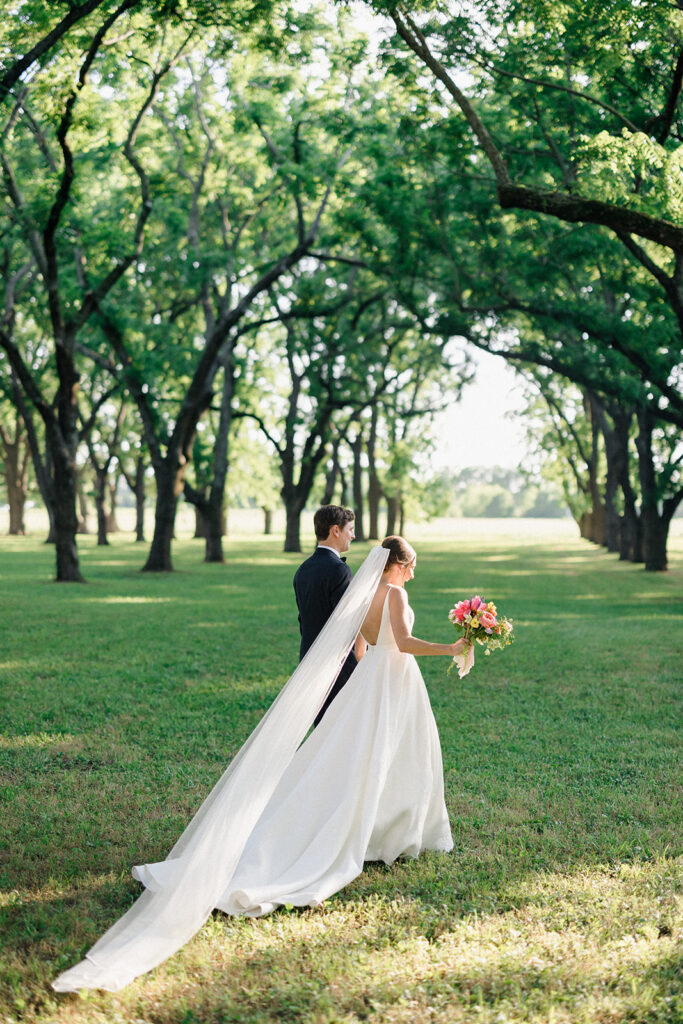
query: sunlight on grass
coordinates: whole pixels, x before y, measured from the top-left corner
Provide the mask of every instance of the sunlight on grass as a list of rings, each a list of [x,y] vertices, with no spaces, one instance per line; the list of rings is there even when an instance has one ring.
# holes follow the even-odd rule
[[[153,596],[138,596],[122,597],[120,596],[104,597],[95,594],[94,597],[80,599],[86,603],[91,600],[95,600],[99,603],[104,604],[155,604],[170,603],[179,599],[177,598]]]
[[[58,733],[54,734],[42,733],[10,737],[0,735],[0,749],[43,748],[56,744],[69,744],[77,740],[74,736],[67,733]]]

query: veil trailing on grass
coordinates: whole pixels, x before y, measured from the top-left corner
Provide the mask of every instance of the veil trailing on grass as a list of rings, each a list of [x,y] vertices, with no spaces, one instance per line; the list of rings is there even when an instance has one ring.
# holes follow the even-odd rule
[[[378,546],[371,550],[317,639],[260,722],[225,771],[163,863],[135,868],[132,873],[147,886],[134,905],[105,933],[80,963],[58,976],[51,986],[58,992],[95,988],[116,991],[156,966],[182,947],[202,927],[228,886],[249,837],[292,758],[324,702],[361,627],[390,552]]]

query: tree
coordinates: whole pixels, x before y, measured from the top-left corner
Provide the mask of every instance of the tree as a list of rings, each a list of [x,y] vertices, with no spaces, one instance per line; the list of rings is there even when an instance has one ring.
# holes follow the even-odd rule
[[[532,210],[567,221],[605,225],[621,237],[626,248],[660,281],[680,318],[681,306],[677,291],[678,268],[669,279],[630,237],[634,234],[680,254],[683,244],[683,233],[675,223],[680,194],[667,188],[668,158],[682,136],[677,102],[683,80],[680,11],[663,1],[651,4],[645,17],[626,0],[613,0],[604,6],[599,17],[589,0],[556,3],[551,14],[543,0],[528,4],[510,0],[501,4],[477,3],[468,12],[430,23],[423,32],[405,4],[388,8],[399,36],[432,72],[468,123],[494,173],[498,199],[502,207]],[[446,63],[474,73],[474,90],[481,88],[483,78],[490,77],[506,100],[504,118],[511,109],[517,116],[517,165],[511,163],[497,146],[487,124],[496,124],[495,108],[486,106],[483,115],[450,74]],[[560,94],[566,119],[558,123],[548,116]],[[525,159],[536,149],[536,160],[527,163],[532,181],[521,183]],[[443,56],[439,60],[427,40],[432,34]]]
[[[481,171],[481,162],[462,123],[443,118],[443,109],[417,100],[410,109],[401,108],[395,98],[404,138],[411,145],[411,158],[392,166],[390,180],[385,187],[378,160],[369,177],[376,183],[363,193],[385,230],[377,235],[374,269],[400,291],[401,300],[419,319],[424,331],[436,336],[459,335],[517,365],[533,363],[566,377],[614,409],[648,409],[655,421],[683,425],[681,398],[675,384],[681,360],[681,335],[673,310],[662,309],[659,283],[642,267],[633,267],[620,239],[590,225],[580,231],[534,213],[525,221],[492,208],[488,183]],[[660,546],[661,526],[652,516],[650,525],[643,528],[648,568],[663,562],[654,552]],[[623,470],[608,473],[610,494]],[[414,90],[410,75],[400,64],[397,73]],[[503,121],[502,136],[515,130]]]
[[[555,374],[529,370],[527,379],[533,382],[533,393],[526,411],[527,435],[535,444],[537,456],[541,462],[543,477],[560,484],[567,504],[584,537],[602,545],[605,539],[605,505],[603,497],[604,460],[600,429],[586,395]]]
[[[500,5],[476,4],[467,12],[426,25],[424,32],[404,5],[389,9],[400,37],[432,72],[464,118],[494,174],[497,199],[503,208],[529,210],[569,223],[606,226],[621,246],[621,262],[635,278],[645,271],[665,301],[677,330],[669,363],[680,364],[682,352],[683,303],[679,277],[683,271],[683,233],[676,225],[683,198],[676,162],[682,127],[677,102],[683,75],[681,48],[681,13],[665,2],[653,3],[644,18],[632,4],[611,0],[598,18],[589,2],[555,4],[551,17],[546,3],[520,4],[514,0]],[[658,414],[683,422],[683,395],[658,371],[662,353],[643,344],[634,347],[627,338],[610,340],[642,375],[654,375],[665,397]],[[471,96],[467,96],[446,67],[452,65],[471,74]],[[436,57],[429,36],[442,53]],[[504,150],[494,141],[494,135],[502,139]],[[486,32],[476,18],[486,20]]]
[[[95,327],[106,335],[114,353],[109,369],[132,380],[138,372],[131,362],[109,302],[142,254],[146,228],[158,191],[154,149],[140,152],[149,139],[143,124],[158,97],[160,84],[200,26],[218,20],[229,48],[236,28],[246,32],[268,11],[268,5],[221,4],[204,0],[189,7],[183,3],[143,4],[138,0],[71,5],[58,23],[53,23],[55,5],[37,2],[23,4],[20,24],[7,20],[0,33],[5,51],[11,50],[17,28],[34,42],[22,57],[6,65],[1,87],[8,111],[0,153],[12,251],[2,267],[8,304],[1,319],[0,346],[7,354],[26,397],[43,420],[49,454],[58,580],[80,580],[75,534],[77,418],[75,398],[84,359],[93,357]],[[41,389],[11,331],[17,281],[30,280],[35,307],[28,309],[37,333],[48,333],[58,382],[56,401]],[[189,401],[181,410],[179,433],[188,438],[205,399],[206,374],[200,373]],[[261,37],[274,46],[277,31],[263,23]],[[109,47],[111,28],[125,19],[126,28]],[[162,470],[162,492],[172,472]],[[179,441],[170,462],[184,447]],[[206,352],[209,366],[216,353]],[[154,433],[148,415],[147,432]],[[78,23],[83,32],[70,31]]]
[[[238,417],[234,423],[234,432],[230,444],[232,455],[231,466],[227,481],[227,500],[229,508],[234,507],[259,509],[263,514],[263,531],[266,536],[272,534],[274,513],[280,502],[281,479],[274,454],[264,439],[260,431],[250,418]]]
[[[99,547],[109,544],[107,535],[110,525],[106,502],[111,493],[110,475],[118,460],[120,437],[125,411],[125,400],[119,400],[117,411],[113,405],[107,407],[107,401],[111,392],[107,392],[105,398],[95,402],[95,413],[86,420],[82,418],[80,436],[86,443],[90,462],[94,475],[94,494],[97,517],[97,542]],[[109,422],[105,424],[101,422],[108,413]],[[103,416],[96,415],[101,410]]]
[[[31,455],[26,428],[17,405],[16,396],[19,387],[15,377],[11,375],[6,402],[0,396],[0,459],[6,487],[9,510],[9,535],[25,535],[24,509],[28,493],[29,471]]]
[[[365,361],[366,349],[358,346],[360,329],[357,315],[364,305],[363,299],[356,299],[351,281],[341,302],[330,302],[327,272],[318,273],[293,275],[271,294],[274,311],[281,325],[287,378],[281,382],[280,415],[270,415],[271,424],[254,410],[250,413],[274,448],[279,462],[282,481],[281,496],[285,506],[286,520],[285,551],[300,551],[300,517],[309,497],[332,434],[335,415],[340,434],[344,434],[346,427],[340,427],[339,414],[344,410],[360,411],[365,403],[365,377],[357,375],[358,361],[354,355]]]
[[[76,544],[76,453],[78,435],[76,346],[80,332],[92,319],[104,297],[111,291],[139,253],[149,209],[147,177],[132,152],[135,136],[169,63],[163,64],[152,76],[151,86],[129,130],[124,147],[125,156],[138,173],[142,195],[135,227],[124,256],[94,281],[87,281],[81,302],[77,302],[66,278],[64,262],[74,260],[84,276],[85,252],[60,230],[78,173],[72,146],[83,142],[76,119],[78,101],[110,28],[135,5],[135,0],[125,0],[100,21],[84,54],[79,54],[77,83],[62,96],[58,93],[51,98],[58,112],[54,129],[25,115],[28,86],[17,99],[4,132],[5,144],[0,154],[13,231],[21,242],[5,272],[9,280],[16,280],[18,275],[29,276],[45,304],[58,381],[54,404],[41,389],[7,328],[0,329],[0,342],[26,395],[42,418],[50,457],[58,581],[81,581]],[[41,173],[37,173],[32,151],[35,146],[40,154]],[[60,167],[50,149],[55,140],[62,160]],[[34,91],[39,100],[45,86],[40,80]],[[51,196],[44,210],[43,195]]]

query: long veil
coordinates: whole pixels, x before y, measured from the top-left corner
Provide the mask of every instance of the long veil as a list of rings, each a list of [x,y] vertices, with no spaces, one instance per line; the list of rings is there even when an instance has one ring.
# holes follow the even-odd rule
[[[247,840],[333,684],[363,622],[388,557],[388,550],[377,546],[371,550],[319,636],[251,735],[240,749],[163,862],[134,869],[134,875],[148,886],[132,907],[101,937],[81,962],[57,977],[51,985],[58,993],[92,987],[115,992],[162,962],[185,944],[205,922],[231,880]]]

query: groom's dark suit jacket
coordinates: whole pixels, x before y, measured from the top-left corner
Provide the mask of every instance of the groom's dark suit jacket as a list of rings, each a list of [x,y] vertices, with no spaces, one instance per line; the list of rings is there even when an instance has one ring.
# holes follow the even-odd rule
[[[312,645],[352,580],[351,569],[330,549],[318,547],[310,558],[303,562],[295,574],[293,583],[299,614],[299,623],[301,632],[300,661]],[[333,687],[315,721],[317,725],[331,702],[347,681],[357,664],[355,656],[352,651],[345,662]]]

